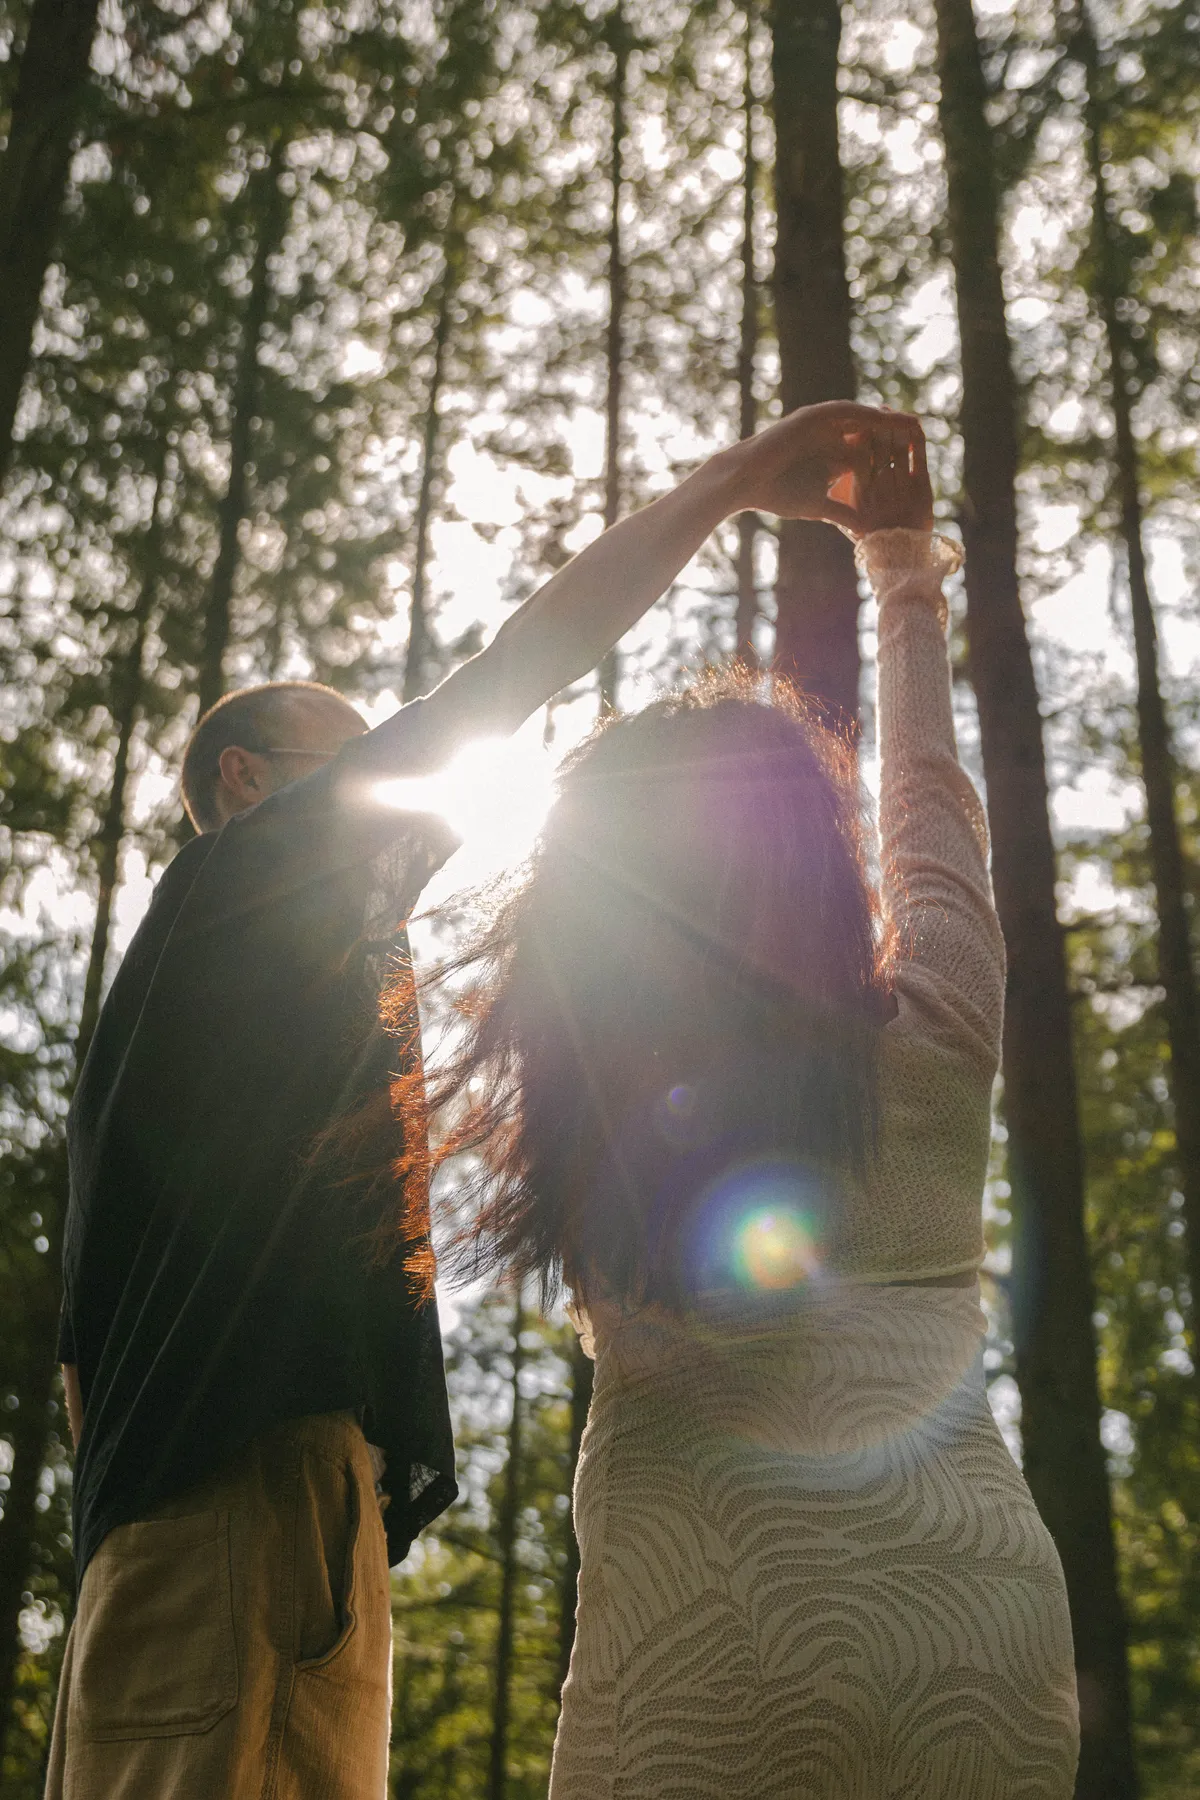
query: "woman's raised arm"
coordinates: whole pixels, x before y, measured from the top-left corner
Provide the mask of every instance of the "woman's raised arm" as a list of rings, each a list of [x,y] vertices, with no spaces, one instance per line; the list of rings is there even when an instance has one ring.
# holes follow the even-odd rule
[[[878,718],[881,765],[880,830],[885,904],[901,936],[897,988],[901,1009],[916,1008],[937,1036],[976,1063],[989,1082],[998,1062],[1003,1009],[1004,949],[989,886],[985,816],[974,786],[959,764],[953,723],[943,580],[962,560],[956,546],[924,530],[883,529],[861,539],[856,556],[879,600]]]

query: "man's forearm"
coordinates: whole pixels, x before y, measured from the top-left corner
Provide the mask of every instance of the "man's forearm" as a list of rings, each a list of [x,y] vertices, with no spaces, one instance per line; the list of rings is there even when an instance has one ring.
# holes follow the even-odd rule
[[[606,531],[553,577],[507,620],[488,647],[451,675],[424,703],[426,715],[436,713],[436,736],[508,734],[561,689],[586,674],[666,590],[716,526],[737,506],[734,466],[727,453],[712,458],[674,490]]]

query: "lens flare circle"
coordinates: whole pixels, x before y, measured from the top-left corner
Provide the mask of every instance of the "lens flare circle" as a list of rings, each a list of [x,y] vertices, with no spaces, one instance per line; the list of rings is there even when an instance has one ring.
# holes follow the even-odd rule
[[[829,1207],[825,1181],[811,1167],[782,1158],[750,1161],[726,1172],[707,1190],[697,1214],[693,1250],[700,1288],[736,1287],[746,1292],[781,1293],[817,1283],[822,1279],[823,1248]]]
[[[750,1214],[736,1231],[735,1268],[743,1284],[766,1291],[778,1291],[793,1288],[814,1278],[820,1271],[820,1261],[810,1223],[798,1210],[787,1208],[767,1208]]]

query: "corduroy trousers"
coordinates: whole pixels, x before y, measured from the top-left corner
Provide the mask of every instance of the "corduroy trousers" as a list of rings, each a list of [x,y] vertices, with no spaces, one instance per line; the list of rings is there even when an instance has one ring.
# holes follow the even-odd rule
[[[108,1535],[87,1569],[66,1649],[50,1758],[46,1800],[385,1800],[390,1716],[391,1630],[387,1553],[368,1446],[352,1415],[299,1418],[260,1436],[211,1482]]]

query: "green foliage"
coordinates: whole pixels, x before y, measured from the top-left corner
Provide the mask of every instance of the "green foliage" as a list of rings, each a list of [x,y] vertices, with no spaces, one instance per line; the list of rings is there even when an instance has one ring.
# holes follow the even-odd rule
[[[394,1620],[396,1639],[392,1795],[397,1800],[478,1795],[485,1788],[496,1676],[496,1615],[502,1551],[496,1528],[511,1406],[512,1301],[502,1294],[474,1305],[447,1341],[448,1367],[455,1410],[462,1499],[422,1540],[394,1581]],[[526,1326],[521,1389],[524,1428],[516,1551],[519,1574],[507,1783],[511,1800],[535,1800],[545,1792],[556,1718],[561,1589],[568,1525],[565,1498],[569,1482],[569,1410],[565,1328],[540,1323]]]

